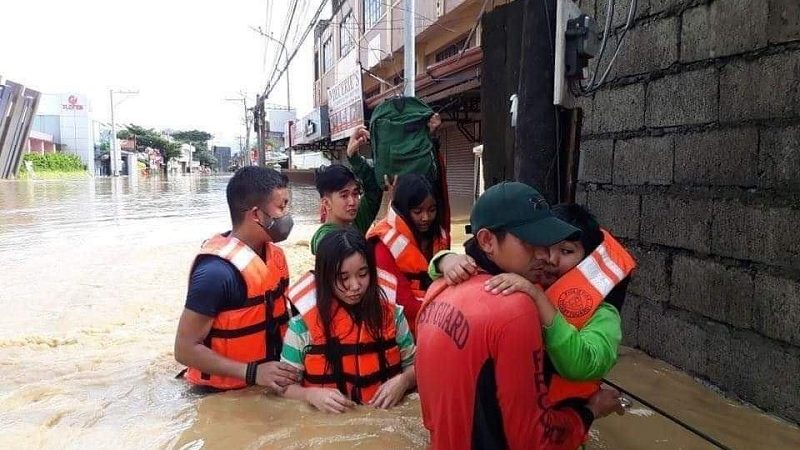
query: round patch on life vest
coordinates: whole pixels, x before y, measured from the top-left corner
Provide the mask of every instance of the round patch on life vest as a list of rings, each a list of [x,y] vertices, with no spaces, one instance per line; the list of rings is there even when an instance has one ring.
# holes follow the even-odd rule
[[[578,318],[590,313],[592,306],[592,301],[590,295],[582,289],[578,288],[570,288],[562,293],[559,297],[558,302],[558,306],[563,315],[569,318]]]

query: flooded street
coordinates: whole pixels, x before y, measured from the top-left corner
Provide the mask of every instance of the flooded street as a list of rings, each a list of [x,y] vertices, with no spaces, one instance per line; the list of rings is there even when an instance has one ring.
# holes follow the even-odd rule
[[[394,448],[421,448],[426,436],[419,425],[416,401],[392,412],[366,411],[346,419],[320,416],[304,405],[248,391],[202,398],[187,394],[184,382],[173,378],[181,368],[173,359],[172,347],[177,320],[183,305],[189,266],[201,242],[215,232],[224,231],[230,222],[225,199],[226,177],[176,177],[166,181],[155,177],[132,184],[125,178],[0,183],[0,260],[3,266],[0,325],[0,363],[4,375],[0,381],[0,448],[53,449],[117,448],[134,449],[167,448],[320,448],[337,448],[344,441],[357,441],[361,448],[382,448],[391,441]],[[307,241],[317,223],[318,195],[311,187],[293,187],[292,206],[297,226],[285,246],[293,276],[312,267]]]
[[[173,377],[182,368],[174,361],[172,351],[175,328],[184,300],[189,264],[203,239],[229,226],[224,190],[228,177],[143,178],[133,185],[125,178],[22,182],[0,182],[0,261],[2,268],[0,331],[0,448],[53,449],[119,448],[126,449],[295,449],[299,448],[424,449],[428,437],[420,422],[417,394],[412,394],[400,408],[386,412],[363,407],[343,416],[324,415],[296,402],[264,396],[255,389],[203,397],[188,394],[184,382]],[[800,448],[800,434],[795,427],[720,397],[685,375],[638,352],[625,352],[612,378],[735,448]],[[637,404],[628,416],[600,421],[587,448],[597,449],[706,449],[712,446]],[[311,187],[293,186],[292,210],[297,224],[285,247],[294,279],[313,264],[306,244],[317,222],[318,196]]]

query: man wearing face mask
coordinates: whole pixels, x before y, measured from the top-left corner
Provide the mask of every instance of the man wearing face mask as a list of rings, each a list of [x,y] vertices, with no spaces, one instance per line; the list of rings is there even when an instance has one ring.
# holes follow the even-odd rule
[[[282,392],[287,386],[300,380],[301,373],[290,365],[279,362],[282,340],[289,319],[285,291],[289,283],[288,269],[283,251],[275,244],[287,238],[294,222],[288,212],[289,197],[288,178],[272,169],[257,167],[243,167],[229,181],[226,192],[232,223],[232,231],[211,237],[203,245],[192,266],[186,303],[178,325],[174,350],[176,360],[187,366],[186,379],[200,391],[211,392],[242,388],[251,385],[264,386],[275,392]]]

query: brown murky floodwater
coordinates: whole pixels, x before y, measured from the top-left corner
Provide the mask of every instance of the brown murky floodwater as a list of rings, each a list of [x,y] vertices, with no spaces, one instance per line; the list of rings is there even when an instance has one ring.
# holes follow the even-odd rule
[[[255,389],[203,397],[188,394],[184,383],[173,378],[180,368],[171,355],[174,333],[184,298],[189,264],[201,241],[229,223],[224,198],[225,177],[176,177],[172,179],[92,179],[61,181],[0,182],[0,307],[0,449],[82,449],[93,448],[154,449],[294,449],[304,448],[419,449],[426,446],[427,435],[419,419],[418,399],[414,393],[393,411],[378,411],[363,407],[342,416],[325,415],[297,402],[265,396]],[[680,372],[636,352],[626,351],[611,378],[736,449],[800,449],[800,431],[791,425],[720,397]],[[598,421],[587,449],[702,449],[715,448],[636,403],[628,415]],[[294,277],[312,266],[306,243],[314,228],[318,201],[312,188],[294,186],[293,205],[297,226],[285,247]]]

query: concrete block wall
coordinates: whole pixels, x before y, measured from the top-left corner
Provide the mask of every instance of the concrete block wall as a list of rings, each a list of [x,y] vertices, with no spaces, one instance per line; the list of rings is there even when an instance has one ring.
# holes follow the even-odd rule
[[[635,23],[605,87],[580,102],[584,111],[577,199],[594,211],[601,223],[626,242],[640,262],[622,312],[625,341],[717,385],[724,391],[795,422],[800,422],[800,309],[800,0],[640,0]],[[581,0],[581,7],[604,24],[606,0]],[[624,24],[630,0],[616,0],[614,26]]]

